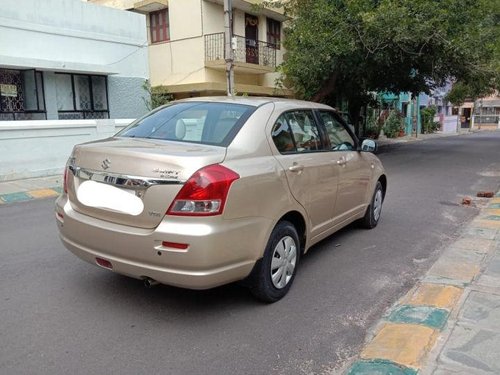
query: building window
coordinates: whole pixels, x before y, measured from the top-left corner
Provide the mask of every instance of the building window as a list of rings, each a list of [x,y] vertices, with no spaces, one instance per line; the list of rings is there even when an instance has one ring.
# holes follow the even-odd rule
[[[150,23],[151,37],[151,43],[155,43],[162,42],[170,40],[169,23],[169,18],[168,9],[165,9],[149,13],[150,20],[149,18]]]
[[[28,70],[16,70],[0,69],[0,120],[45,120],[46,118],[44,93],[43,88],[43,74],[32,69]]]
[[[59,73],[56,75],[57,101],[59,119],[105,119],[109,118],[107,89],[107,81],[106,76],[88,75]]]
[[[267,42],[273,46],[277,49],[280,49],[281,37],[281,24],[280,22],[273,19],[267,18]]]

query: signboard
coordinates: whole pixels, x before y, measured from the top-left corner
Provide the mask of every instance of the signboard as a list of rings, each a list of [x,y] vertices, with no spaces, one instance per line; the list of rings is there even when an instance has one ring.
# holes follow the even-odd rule
[[[0,84],[0,90],[1,96],[10,97],[17,97],[17,87],[16,85],[8,84]]]

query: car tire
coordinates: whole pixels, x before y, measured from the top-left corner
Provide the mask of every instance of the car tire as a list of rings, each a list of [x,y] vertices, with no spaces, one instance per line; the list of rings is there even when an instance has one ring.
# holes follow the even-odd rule
[[[360,223],[363,228],[370,229],[376,227],[380,219],[383,201],[384,199],[384,193],[382,185],[380,181],[377,181],[374,193],[371,200],[370,204],[367,208],[366,212],[364,216],[360,221]]]
[[[300,244],[297,232],[293,224],[287,221],[281,221],[276,225],[271,234],[262,259],[257,262],[251,275],[249,282],[250,290],[255,297],[262,301],[269,303],[276,302],[285,296],[288,292],[294,280],[300,255]]]

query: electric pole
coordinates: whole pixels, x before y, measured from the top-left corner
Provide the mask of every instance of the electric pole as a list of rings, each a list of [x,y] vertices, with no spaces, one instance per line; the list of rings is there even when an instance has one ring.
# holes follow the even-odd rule
[[[232,29],[232,0],[224,0],[224,27],[225,31],[224,35],[225,45],[225,58],[226,66],[227,88],[227,96],[234,96],[234,55],[232,47],[233,30]]]

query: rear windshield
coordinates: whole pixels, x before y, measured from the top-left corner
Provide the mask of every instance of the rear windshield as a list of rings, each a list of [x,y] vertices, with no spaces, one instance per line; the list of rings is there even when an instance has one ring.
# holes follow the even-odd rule
[[[228,103],[198,102],[185,102],[173,104],[150,113],[127,127],[116,135],[120,137],[132,137],[176,141],[223,146],[229,145],[243,124],[255,109],[255,107],[244,105]]]

